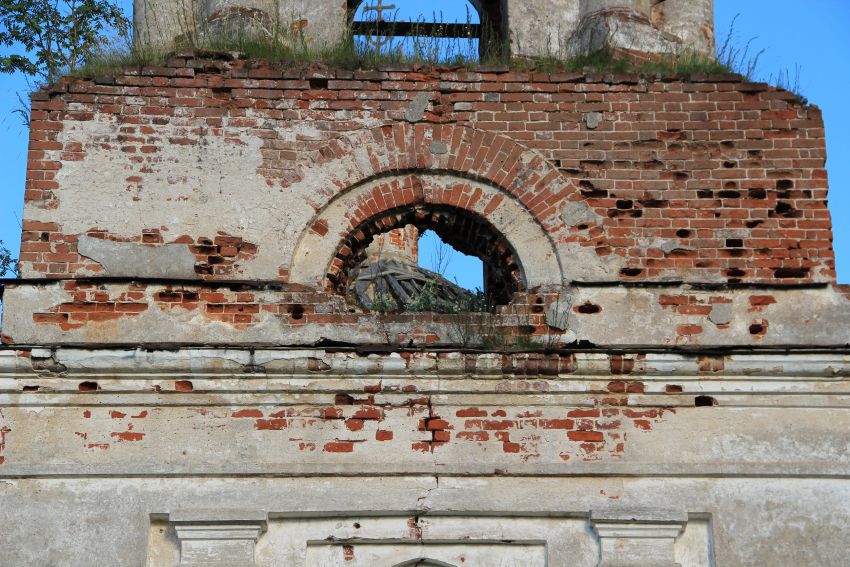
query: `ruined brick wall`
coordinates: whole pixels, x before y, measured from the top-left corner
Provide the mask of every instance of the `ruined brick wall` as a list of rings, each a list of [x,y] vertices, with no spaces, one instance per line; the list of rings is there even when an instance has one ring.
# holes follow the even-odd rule
[[[106,555],[118,566],[191,564],[192,545],[248,565],[360,566],[409,564],[411,549],[447,564],[592,567],[625,554],[634,566],[847,564],[847,410],[849,293],[835,284],[822,121],[817,108],[799,105],[792,94],[725,75],[686,78],[523,73],[500,68],[348,71],[278,68],[256,62],[198,58],[186,52],[160,68],[149,67],[97,78],[65,80],[35,95],[23,231],[23,279],[6,285],[0,371],[0,533],[15,543],[8,555],[15,564],[93,565]],[[380,235],[411,225],[434,230],[459,250],[478,255],[505,298],[492,313],[372,313],[348,302],[343,292],[348,270]],[[198,536],[234,527],[249,544],[237,549]],[[650,535],[637,543],[617,534],[618,521]],[[33,539],[41,528],[54,537]]]
[[[244,565],[318,567],[390,565],[443,552],[456,565],[530,567],[595,567],[610,550],[595,516],[604,511],[644,534],[638,541],[615,541],[636,567],[658,567],[662,558],[675,556],[680,567],[846,564],[846,469],[850,412],[841,402],[850,371],[847,353],[752,353],[592,352],[531,353],[387,352],[347,349],[110,349],[73,347],[0,349],[0,527],[11,543],[3,556],[8,565],[99,565],[106,554],[112,566],[172,567],[177,564],[210,565],[190,558],[191,544],[229,558],[216,530],[245,528],[249,518],[262,524],[251,543]],[[544,547],[509,562],[504,539]],[[180,533],[180,518],[189,514],[207,535]],[[388,555],[378,563],[371,546],[379,544]],[[655,523],[672,532],[646,533]],[[52,538],[33,537],[40,530],[50,530]],[[328,554],[321,560],[316,545]]]
[[[392,258],[402,259],[415,265],[419,259],[419,230],[412,224],[405,227],[382,233],[375,237],[366,252],[371,261]]]
[[[817,108],[796,105],[793,94],[726,76],[656,79],[506,72],[292,71],[245,63],[173,58],[169,67],[127,73],[102,81],[68,80],[34,98],[22,257],[24,277],[102,275],[102,268],[79,254],[77,239],[84,236],[155,247],[177,243],[195,255],[194,272],[201,276],[288,281],[289,252],[301,226],[270,226],[283,220],[303,224],[342,190],[368,180],[424,168],[488,182],[512,193],[557,240],[555,246],[580,246],[617,267],[596,280],[783,283],[830,282],[834,279],[822,119]],[[351,215],[361,221],[404,203],[364,201]],[[305,177],[326,164],[329,175],[321,180],[319,194],[304,194]],[[446,204],[472,209],[481,195],[464,195],[445,195]],[[333,168],[364,149],[371,162],[356,164],[358,170]],[[282,202],[302,216],[289,215]]]
[[[21,259],[24,278],[68,281],[8,291],[8,302],[25,293],[28,312],[14,309],[4,328],[7,342],[71,341],[139,342],[147,326],[165,321],[176,342],[195,343],[199,324],[227,323],[220,341],[282,341],[271,329],[302,328],[288,335],[293,344],[311,343],[323,336],[343,341],[338,325],[364,330],[348,339],[360,343],[387,330],[353,312],[344,300],[347,272],[381,233],[413,224],[436,230],[450,245],[485,260],[492,290],[501,285],[505,314],[522,315],[503,324],[542,336],[561,326],[534,291],[568,299],[559,316],[573,315],[573,328],[586,317],[593,344],[606,344],[620,314],[604,304],[619,294],[647,295],[658,334],[641,340],[617,330],[625,344],[791,344],[795,339],[788,323],[770,326],[769,318],[792,316],[782,305],[748,306],[760,286],[789,288],[834,283],[823,124],[817,107],[799,105],[792,94],[732,76],[654,77],[524,73],[503,69],[342,71],[276,68],[259,62],[198,59],[188,53],[170,60],[169,65],[94,79],[67,79],[35,96]],[[430,323],[414,327],[441,345],[458,342],[446,328],[424,330]],[[810,340],[831,342],[826,328],[812,320]],[[844,313],[847,302],[836,293],[827,312]],[[624,291],[639,283],[654,291]]]

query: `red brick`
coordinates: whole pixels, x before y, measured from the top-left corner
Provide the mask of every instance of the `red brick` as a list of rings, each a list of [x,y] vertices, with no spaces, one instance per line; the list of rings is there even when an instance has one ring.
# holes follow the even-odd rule
[[[337,441],[325,443],[323,448],[325,452],[345,453],[349,453],[353,452],[354,446],[353,442],[347,441]]]
[[[263,418],[263,412],[259,410],[255,409],[243,409],[245,410],[240,410],[233,413],[231,417],[238,418]]]
[[[568,417],[581,418],[594,418],[600,416],[600,411],[597,407],[592,409],[578,409],[572,410],[567,413]]]
[[[581,441],[600,442],[604,440],[604,436],[602,432],[592,431],[568,431],[567,435],[570,440],[575,441]]]
[[[574,428],[574,421],[570,419],[541,419],[540,424],[541,428],[546,429],[564,429],[566,430]]]

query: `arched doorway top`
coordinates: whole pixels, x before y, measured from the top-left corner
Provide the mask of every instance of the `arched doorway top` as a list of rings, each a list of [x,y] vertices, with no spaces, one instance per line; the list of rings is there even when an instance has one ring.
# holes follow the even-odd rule
[[[311,206],[319,213],[342,193],[376,178],[413,172],[445,174],[481,182],[502,191],[530,214],[546,233],[552,235],[564,226],[559,212],[563,202],[579,194],[577,187],[541,155],[505,136],[460,125],[398,122],[392,125],[357,131],[334,140],[316,152],[313,161],[299,170],[299,178],[311,180],[309,185],[323,189],[311,192]]]
[[[504,279],[504,289],[510,290],[560,284],[562,280],[561,263],[552,240],[543,227],[521,203],[490,184],[438,171],[401,173],[379,176],[341,192],[325,206],[301,234],[293,255],[290,273],[290,282],[333,289],[340,292],[346,288],[347,271],[359,260],[358,256],[377,234],[408,224],[420,223],[426,227],[441,227],[450,233],[440,235],[445,238],[454,236],[469,242],[469,248],[461,251],[479,257]],[[498,282],[492,282],[492,286],[499,287]]]

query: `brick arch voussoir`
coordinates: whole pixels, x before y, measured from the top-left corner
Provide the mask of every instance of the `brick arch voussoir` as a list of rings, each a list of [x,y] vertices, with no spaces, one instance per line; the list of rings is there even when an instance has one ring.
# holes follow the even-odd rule
[[[488,265],[507,275],[506,280],[516,289],[559,284],[563,279],[563,261],[552,236],[520,203],[492,184],[436,170],[382,174],[347,188],[306,223],[293,250],[289,266],[291,282],[340,290],[345,287],[344,275],[375,235],[408,224],[435,229],[451,245],[462,252],[493,260]],[[471,246],[485,241],[490,244]],[[470,231],[467,222],[475,224]],[[477,235],[486,239],[471,238]]]
[[[336,191],[326,191],[321,202],[314,203],[318,210],[343,191],[371,179],[384,175],[418,171],[443,172],[487,183],[500,188],[523,205],[548,232],[553,233],[564,227],[560,217],[560,206],[566,200],[581,199],[578,187],[540,154],[503,135],[458,125],[422,123],[398,123],[361,131],[336,139],[318,151],[312,163],[301,170],[299,178],[306,179],[314,168],[333,172],[326,185]]]

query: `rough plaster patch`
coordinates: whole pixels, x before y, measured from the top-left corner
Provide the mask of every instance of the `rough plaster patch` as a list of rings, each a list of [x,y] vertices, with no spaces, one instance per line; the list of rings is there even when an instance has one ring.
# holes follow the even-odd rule
[[[658,246],[665,254],[669,254],[678,247],[678,243],[674,240],[670,239],[659,239]]]
[[[110,235],[128,238],[137,237],[145,227],[161,227],[195,237],[226,232],[252,242],[276,243],[261,247],[257,257],[240,265],[243,277],[251,279],[273,279],[279,276],[279,267],[288,262],[287,249],[291,247],[305,218],[315,214],[308,201],[317,189],[308,182],[291,188],[285,199],[279,191],[270,188],[266,179],[257,172],[262,164],[261,139],[251,134],[248,128],[227,126],[227,137],[208,135],[199,138],[196,145],[165,145],[147,161],[140,163],[116,158],[116,151],[100,144],[91,144],[91,140],[112,140],[118,136],[118,126],[113,119],[68,124],[58,137],[63,144],[82,143],[86,150],[85,160],[65,162],[57,175],[62,185],[63,198],[58,212],[32,208],[28,212],[28,219],[50,222],[61,216],[63,233],[84,234],[94,227],[102,227],[105,219],[112,219],[120,210],[122,222],[109,225]],[[187,136],[185,128],[172,125],[158,126],[158,135],[164,139]],[[139,176],[138,187],[125,187],[125,179]]]
[[[661,238],[639,238],[637,241],[637,245],[645,252],[650,249],[659,249],[668,255],[675,250],[693,250],[693,248],[682,246],[679,240],[675,239]]]
[[[589,223],[599,223],[601,219],[589,205],[583,201],[565,201],[561,208],[561,218],[567,226],[573,227],[580,224]]]
[[[712,306],[711,314],[709,314],[709,318],[715,325],[725,325],[730,323],[734,317],[735,311],[734,303],[717,303]]]
[[[80,254],[102,265],[108,276],[145,277],[166,277],[182,279],[192,279],[197,277],[194,267],[196,259],[187,246],[182,244],[172,244],[161,246],[149,246],[135,243],[115,242],[87,236],[79,236],[78,249]]]
[[[596,129],[601,122],[603,117],[602,113],[596,112],[589,112],[584,115],[585,122],[588,129]]]
[[[570,243],[559,243],[557,250],[562,262],[563,280],[566,283],[573,281],[604,281],[616,278],[620,270],[625,264],[621,257],[613,254],[606,256],[601,256],[597,254],[595,249],[572,242]]]
[[[413,123],[421,121],[424,117],[425,111],[430,101],[431,94],[427,93],[418,93],[414,98],[405,114],[405,119],[409,122]]]
[[[59,213],[50,212],[32,220],[52,221],[61,216],[65,233],[80,234],[114,216],[119,209],[124,222],[110,227],[113,236],[136,237],[144,227],[177,225],[196,229],[198,235],[218,233],[241,234],[250,226],[267,227],[272,219],[263,217],[279,205],[279,195],[270,191],[264,178],[256,172],[262,165],[261,139],[250,134],[248,129],[228,127],[227,138],[209,135],[198,138],[194,145],[165,145],[147,161],[139,163],[116,158],[116,149],[105,144],[92,144],[90,140],[118,140],[118,123],[112,119],[99,122],[83,122],[69,125],[58,137],[64,145],[82,143],[87,155],[82,161],[66,161],[57,176],[61,183],[63,197]],[[172,125],[158,127],[157,134],[164,139],[187,136],[187,129]],[[126,177],[140,177],[139,189],[123,190]],[[265,234],[251,235],[246,238],[258,242],[266,242]],[[222,203],[226,203],[230,214],[221,215]],[[104,188],[111,188],[108,199],[103,196]],[[286,212],[290,206],[275,212]]]
[[[430,144],[430,151],[432,154],[439,155],[448,154],[448,147],[446,143],[437,141],[435,141]]]
[[[545,315],[546,324],[558,330],[565,331],[569,329],[569,323],[570,313],[572,306],[572,296],[563,294],[559,296],[558,300],[546,306]]]
[[[597,344],[658,344],[666,339],[673,345],[677,325],[698,324],[703,328],[697,339],[701,345],[745,345],[754,343],[749,331],[750,320],[744,317],[732,318],[729,328],[720,328],[706,316],[698,318],[691,315],[676,315],[671,318],[669,309],[659,308],[659,295],[667,295],[670,291],[633,288],[573,288],[574,305],[580,305],[588,301],[606,307],[601,313],[590,318],[572,317],[570,328],[581,338]],[[771,293],[777,301],[769,317],[770,333],[760,344],[768,345],[806,344],[823,346],[834,345],[843,339],[835,335],[835,329],[846,327],[846,317],[850,316],[850,307],[840,294],[820,289],[806,290],[775,290]],[[751,306],[749,300],[750,292],[735,292],[723,296],[732,299],[733,313],[746,313]],[[689,294],[695,296],[697,305],[706,305],[716,293],[702,291]],[[792,306],[806,305],[807,317],[801,318],[798,310]]]

